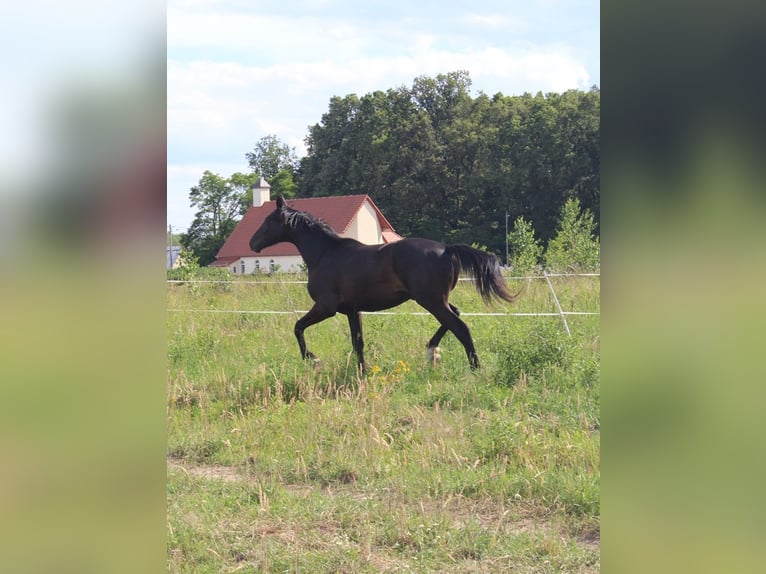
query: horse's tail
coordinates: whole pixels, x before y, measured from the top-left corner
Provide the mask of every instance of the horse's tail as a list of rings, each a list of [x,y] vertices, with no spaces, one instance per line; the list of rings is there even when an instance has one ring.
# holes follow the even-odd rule
[[[446,245],[446,253],[450,255],[453,266],[457,274],[463,272],[473,277],[476,289],[487,304],[491,303],[493,298],[501,299],[512,303],[518,295],[511,294],[501,273],[499,259],[493,254],[482,251],[463,244]]]

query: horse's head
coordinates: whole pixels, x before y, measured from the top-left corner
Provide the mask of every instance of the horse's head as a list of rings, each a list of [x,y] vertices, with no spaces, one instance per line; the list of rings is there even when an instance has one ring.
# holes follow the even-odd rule
[[[258,230],[252,236],[249,244],[252,251],[259,252],[265,248],[280,242],[288,241],[288,227],[285,222],[285,211],[286,205],[283,197],[279,196],[276,203],[277,207],[264,221]]]

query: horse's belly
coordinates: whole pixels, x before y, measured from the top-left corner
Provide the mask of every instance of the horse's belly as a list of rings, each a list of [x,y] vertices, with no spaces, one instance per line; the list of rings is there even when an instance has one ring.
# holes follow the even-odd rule
[[[371,312],[385,310],[397,306],[410,299],[409,295],[404,292],[389,293],[385,294],[371,292],[356,297],[351,300],[346,301],[342,307],[351,310]]]

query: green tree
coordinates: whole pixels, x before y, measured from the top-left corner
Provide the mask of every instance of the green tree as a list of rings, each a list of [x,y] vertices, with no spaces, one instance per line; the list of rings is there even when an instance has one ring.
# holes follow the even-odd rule
[[[206,170],[197,185],[192,187],[189,195],[191,206],[198,208],[193,221],[188,231],[182,236],[181,243],[185,249],[189,250],[199,262],[202,267],[214,261],[217,253],[234,228],[242,212],[242,192],[240,187],[232,185],[231,181],[211,172]]]
[[[271,195],[273,199],[281,195],[288,199],[294,198],[296,194],[297,185],[294,181],[292,171],[288,169],[283,169],[278,172],[268,181],[271,188]],[[250,194],[252,197],[252,189]]]
[[[560,221],[555,237],[549,241],[545,254],[546,267],[550,270],[560,272],[569,271],[580,272],[597,270],[600,266],[600,242],[598,237],[594,235],[595,227],[593,214],[587,209],[581,211],[579,199],[571,198],[562,206]]]
[[[354,130],[353,124],[359,109],[359,100],[354,93],[342,98],[334,95],[330,100],[328,111],[322,115],[321,122],[309,128],[309,134],[306,139],[308,154],[300,161],[299,195],[303,197],[335,195],[357,193],[361,191],[351,191],[355,185],[348,180],[352,172],[356,154],[352,147],[351,135]]]
[[[479,242],[496,254],[505,254],[504,213],[529,221],[543,245],[555,235],[561,209],[568,197],[575,197],[594,215],[595,231],[598,235],[600,148],[599,128],[600,94],[598,89],[518,96],[470,94],[471,81],[467,72],[460,71],[429,77],[417,77],[410,88],[404,86],[362,95],[333,96],[321,122],[311,127],[306,140],[308,152],[294,174],[298,197],[367,193],[400,233],[469,244]]]
[[[242,216],[253,203],[253,188],[259,183],[260,175],[255,173],[241,174],[243,173],[235,173],[228,180],[234,192],[240,195],[241,201],[240,213]],[[296,189],[292,174],[289,170],[286,169],[279,172],[273,177],[268,182],[271,188],[271,197],[276,198],[277,196],[282,195],[289,199],[295,197]]]
[[[227,179],[233,193],[239,196],[240,200],[239,215],[243,215],[252,204],[253,200],[253,187],[257,185],[259,181],[259,175],[255,173],[249,173],[245,174],[238,172],[233,174]]]
[[[516,274],[523,274],[531,272],[539,263],[542,257],[543,250],[538,239],[535,237],[535,233],[531,223],[520,216],[515,220],[513,229],[508,235],[510,265]]]
[[[289,199],[296,196],[297,187],[294,178],[299,162],[294,149],[280,141],[276,135],[269,135],[260,139],[253,150],[245,154],[254,177],[245,191],[243,203],[245,211],[252,203],[252,188],[258,181],[259,176],[265,178],[271,187],[271,197],[282,195]]]
[[[290,148],[287,144],[283,143],[276,135],[268,135],[263,137],[256,143],[255,148],[251,151],[246,153],[245,156],[251,169],[256,175],[264,177],[273,187],[274,183],[272,180],[282,171],[287,171],[292,175],[296,169],[298,161],[294,148]]]

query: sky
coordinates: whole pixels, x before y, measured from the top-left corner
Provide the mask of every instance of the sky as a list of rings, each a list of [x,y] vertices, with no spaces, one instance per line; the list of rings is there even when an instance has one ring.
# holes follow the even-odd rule
[[[471,95],[501,93],[507,96],[600,86],[599,2],[592,0],[542,0],[534,2],[511,0],[468,1],[324,0],[259,1],[245,0],[169,0],[167,6],[167,114],[168,160],[167,219],[174,232],[187,230],[196,212],[189,204],[188,193],[207,169],[225,178],[237,172],[250,172],[245,156],[263,136],[273,135],[294,149],[299,158],[306,154],[304,141],[310,126],[319,123],[332,98],[412,85],[414,78],[465,70],[471,75]]]

